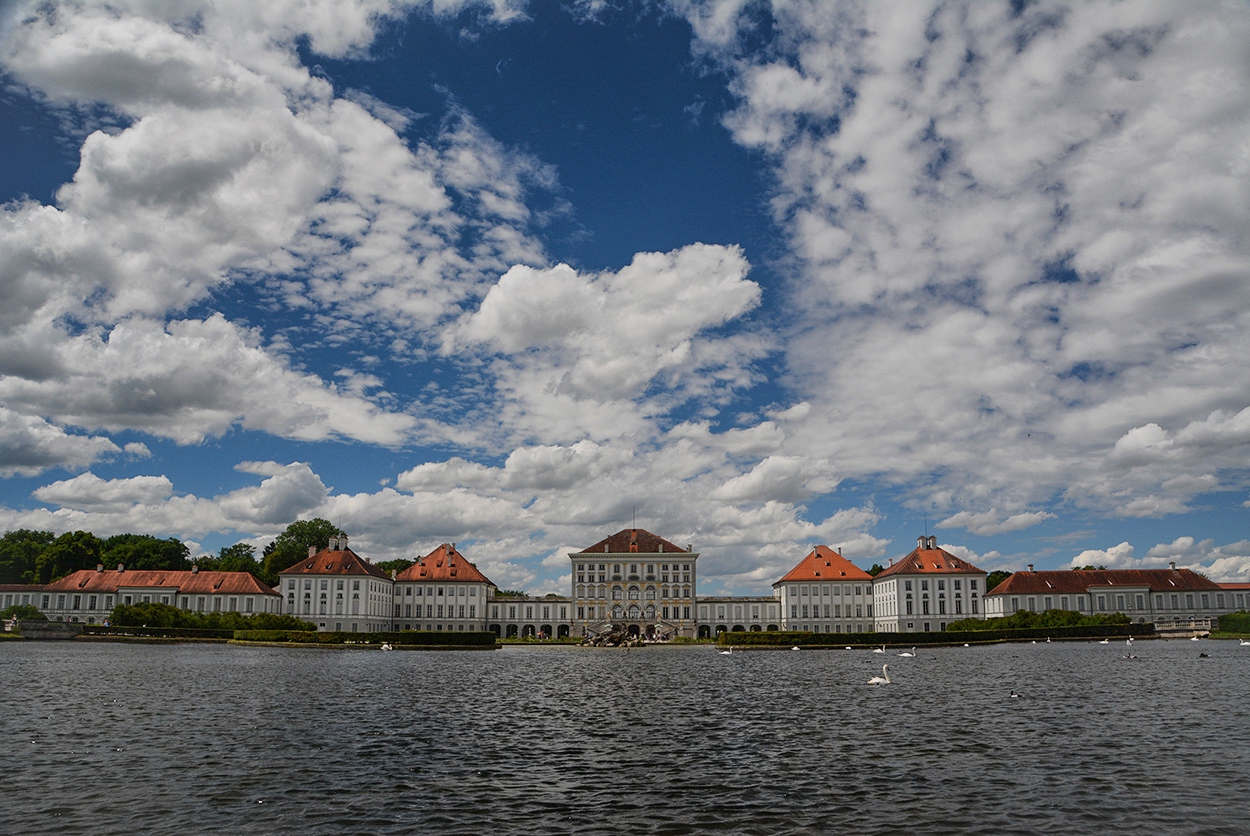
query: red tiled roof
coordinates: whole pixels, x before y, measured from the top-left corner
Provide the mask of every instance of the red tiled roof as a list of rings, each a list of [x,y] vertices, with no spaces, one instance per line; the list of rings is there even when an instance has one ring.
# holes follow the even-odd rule
[[[303,575],[368,575],[389,580],[389,575],[383,570],[362,558],[349,548],[343,549],[324,549],[280,572],[280,575],[294,574]]]
[[[1238,582],[1232,583],[1219,583],[1218,586],[1222,589],[1228,591],[1250,591],[1250,583]]]
[[[617,554],[640,553],[650,554],[659,553],[679,553],[688,554],[693,553],[644,529],[624,529],[583,550],[581,553],[602,553]]]
[[[457,551],[454,544],[444,543],[409,567],[397,574],[396,582],[428,581],[449,582],[469,582],[482,583],[495,586],[487,577]]]
[[[274,591],[247,572],[197,571],[181,570],[153,570],[101,571],[84,569],[76,571],[43,587],[44,592],[85,592],[115,594],[119,588],[153,588],[176,589],[181,593],[210,594],[258,594],[277,595]]]
[[[788,573],[772,585],[775,587],[784,582],[797,581],[841,581],[845,580],[865,582],[872,582],[872,576],[855,566],[840,554],[826,546],[818,545],[807,555]]]
[[[922,548],[918,547],[901,560],[888,567],[878,574],[875,579],[896,575],[917,574],[988,574],[970,563],[940,548]],[[937,538],[931,538],[931,542],[935,542]]]
[[[1189,569],[1139,569],[1135,570],[1085,570],[1025,571],[1015,572],[988,593],[989,595],[1020,594],[1085,593],[1091,588],[1130,587],[1147,588],[1154,592],[1177,591],[1209,591],[1222,589],[1219,585]]]

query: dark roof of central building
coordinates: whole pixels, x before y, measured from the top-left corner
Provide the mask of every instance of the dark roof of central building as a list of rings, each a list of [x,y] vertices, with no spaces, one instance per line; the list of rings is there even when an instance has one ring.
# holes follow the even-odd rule
[[[692,550],[685,549],[646,530],[633,528],[620,531],[583,550],[581,554],[594,553],[624,554],[635,553],[674,553],[693,554]]]
[[[919,546],[905,557],[877,574],[876,579],[897,575],[932,574],[978,574],[983,575],[987,573],[970,563],[936,546],[936,537],[921,537]]]
[[[1081,594],[1095,588],[1133,587],[1146,588],[1153,592],[1184,591],[1221,591],[1221,586],[1194,571],[1181,569],[1091,570],[1018,571],[1008,577],[987,594],[995,595],[1014,594],[1050,594],[1054,593]]]
[[[811,582],[850,581],[871,582],[873,577],[865,571],[857,567],[839,553],[824,545],[818,545],[799,562],[789,573],[773,584],[774,588],[784,582],[802,581]]]
[[[302,560],[279,573],[280,575],[291,574],[339,575],[368,575],[389,580],[389,576],[385,571],[361,557],[349,548],[324,549]]]
[[[454,544],[444,543],[406,569],[396,575],[395,581],[400,582],[427,582],[425,581],[482,583],[495,586],[477,567],[457,551]]]
[[[84,592],[113,594],[120,588],[146,588],[175,589],[184,594],[253,594],[272,595],[277,593],[247,572],[196,570],[104,570],[99,566],[96,570],[84,569],[76,571],[43,587],[45,592]]]

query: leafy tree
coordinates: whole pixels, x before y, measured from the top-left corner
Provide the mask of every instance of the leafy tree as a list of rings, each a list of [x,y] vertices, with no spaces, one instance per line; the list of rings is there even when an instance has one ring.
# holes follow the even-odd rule
[[[0,539],[0,583],[11,584],[23,583],[28,584],[36,582],[36,569],[39,556],[57,537],[53,532],[22,529],[5,532]]]
[[[1010,577],[1013,573],[1001,570],[995,570],[987,575],[985,587],[987,593],[991,591],[997,586]]]
[[[315,625],[292,616],[272,613],[259,613],[248,615],[235,612],[220,612],[202,613],[185,610],[166,604],[149,602],[130,605],[117,605],[110,613],[110,623],[114,626],[140,626],[170,628],[211,629],[259,629],[316,630]]]
[[[403,571],[413,565],[415,561],[399,558],[391,560],[383,561],[375,564],[376,566],[389,574],[393,570],[398,573]]]
[[[341,536],[346,533],[325,519],[315,518],[311,520],[294,522],[263,549],[262,572],[256,576],[270,586],[277,585],[279,572],[289,568],[307,557],[309,547],[314,547],[318,550],[326,548],[331,537]]]
[[[45,548],[36,560],[34,583],[48,583],[79,569],[94,568],[101,560],[103,542],[90,532],[76,531],[61,535]]]
[[[875,577],[883,571],[884,571],[885,567],[878,563],[874,563],[871,568],[866,571],[870,576]]]
[[[17,604],[0,611],[0,621],[6,621],[16,616],[20,620],[32,620],[47,621],[46,616],[35,606],[28,604]]]
[[[495,594],[498,597],[527,597],[527,593],[523,591],[509,590],[497,590]]]
[[[102,562],[108,566],[123,565],[128,569],[137,570],[184,570],[190,568],[189,551],[186,545],[176,538],[159,539],[151,535],[131,534],[122,534],[107,538],[102,545]]]
[[[217,557],[207,556],[198,558],[195,562],[201,570],[220,571],[248,572],[258,577],[263,570],[262,565],[256,559],[254,546],[245,542],[241,542],[222,548]]]

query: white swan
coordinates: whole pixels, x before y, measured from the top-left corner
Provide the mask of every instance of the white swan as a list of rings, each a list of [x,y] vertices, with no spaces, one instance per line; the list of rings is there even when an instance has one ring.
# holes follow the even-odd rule
[[[1240,640],[1239,641],[1239,646],[1250,646],[1250,640],[1242,639]]]
[[[1103,645],[1109,644],[1109,638],[1103,638],[1105,639],[1099,641],[1098,643],[1101,644],[1105,644]]]
[[[801,648],[798,646],[794,646],[790,649],[793,651],[799,651]]]
[[[873,676],[868,682],[869,685],[878,685],[891,684],[888,672],[889,668],[888,664],[884,664],[882,668],[883,676]]]
[[[878,654],[884,654],[885,652],[885,646],[884,643],[880,649],[875,649],[871,652]]]
[[[381,644],[381,650],[385,651],[389,651],[394,650],[392,646],[389,642]]]
[[[898,654],[901,657],[916,657],[916,649],[917,648],[913,647],[910,652],[907,651],[903,651]]]
[[[734,646],[731,645],[729,649],[729,650],[724,651],[720,651],[718,652],[722,655],[731,655],[733,650]]]
[[[1198,636],[1192,636],[1190,640],[1195,642],[1200,640]]]

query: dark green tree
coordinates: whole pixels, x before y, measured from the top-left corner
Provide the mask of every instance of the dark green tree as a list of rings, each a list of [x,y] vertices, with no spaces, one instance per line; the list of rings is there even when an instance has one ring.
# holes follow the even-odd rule
[[[870,576],[875,577],[883,571],[885,567],[878,563],[874,563],[871,568],[866,571]]]
[[[415,561],[399,558],[380,562],[375,564],[376,566],[389,574],[393,570],[398,573],[402,572],[413,565]]]
[[[263,570],[261,563],[255,558],[255,547],[248,543],[241,542],[222,548],[217,556],[205,556],[198,558],[195,562],[201,570],[218,571],[248,572],[258,577]]]
[[[17,604],[0,611],[0,621],[6,621],[16,616],[20,620],[30,620],[47,621],[46,617],[38,608],[33,605],[27,604]]]
[[[314,547],[318,550],[326,548],[331,537],[345,535],[343,531],[325,519],[315,518],[311,520],[293,522],[280,534],[263,549],[262,572],[256,576],[265,583],[271,586],[278,584],[278,573],[307,558],[309,547]]]
[[[121,564],[131,570],[184,570],[190,568],[189,551],[185,544],[176,538],[159,539],[151,535],[135,534],[123,534],[110,537],[102,542],[102,562],[111,567]]]
[[[0,583],[11,584],[27,584],[36,582],[36,569],[39,556],[57,537],[51,532],[22,529],[5,532],[0,539]]]
[[[1011,576],[1013,573],[1001,570],[996,570],[988,574],[985,585],[987,593],[991,591],[997,586]]]
[[[103,542],[90,532],[76,531],[59,536],[41,552],[37,559],[34,579],[34,583],[47,583],[80,569],[93,568],[101,562]]]

